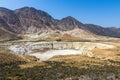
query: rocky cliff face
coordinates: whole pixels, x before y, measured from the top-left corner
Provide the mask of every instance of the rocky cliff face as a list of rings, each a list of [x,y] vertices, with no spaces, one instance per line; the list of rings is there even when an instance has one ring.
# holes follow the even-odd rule
[[[114,48],[114,46],[105,44],[99,43],[85,42],[87,43],[83,42],[34,42],[36,43],[32,42],[27,42],[29,43],[18,45],[13,45],[9,47],[10,50],[16,53],[22,54],[23,53],[28,54],[26,53],[30,54],[28,53],[34,53],[34,50],[39,50],[37,51],[40,52],[42,51],[39,51],[40,50],[44,49],[51,50],[62,50],[71,49],[76,50],[85,49],[87,52],[87,50],[91,50],[95,48],[103,49]]]

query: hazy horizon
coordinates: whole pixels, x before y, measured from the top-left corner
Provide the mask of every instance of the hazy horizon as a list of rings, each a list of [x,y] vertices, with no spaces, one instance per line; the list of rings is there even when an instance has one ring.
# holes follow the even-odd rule
[[[42,10],[46,12],[56,19],[61,19],[68,16],[71,16],[75,18],[81,22],[83,23],[94,24],[99,25],[105,27],[120,27],[120,22],[119,24],[120,19],[120,15],[119,17],[120,11],[120,1],[118,0],[50,0],[52,1],[48,0],[33,0],[29,1],[21,0],[20,1],[16,0],[3,0],[5,1],[0,1],[1,4],[0,7],[4,7],[9,9],[13,9],[12,10],[27,6],[29,7],[33,7],[37,9]]]

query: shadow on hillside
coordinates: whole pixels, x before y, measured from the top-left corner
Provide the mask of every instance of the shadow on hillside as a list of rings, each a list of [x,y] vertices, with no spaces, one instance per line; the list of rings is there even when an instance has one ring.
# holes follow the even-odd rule
[[[20,69],[19,67],[15,67],[15,66],[12,68],[8,70],[6,67],[7,70],[3,70],[2,70],[4,73],[5,76],[6,74],[8,78],[8,76],[17,78],[17,80],[79,80],[78,78],[83,78],[87,77],[86,78],[85,80],[87,80],[87,78],[92,78],[89,80],[100,80],[100,77],[102,77],[106,79],[107,80],[106,77],[108,76],[112,76],[111,79],[107,79],[109,80],[113,80],[113,78],[118,78],[120,79],[119,75],[118,75],[120,71],[120,65],[117,61],[117,64],[119,64],[119,66],[106,65],[102,66],[98,66],[94,65],[90,66],[88,64],[89,68],[79,68],[70,66],[66,66],[63,64],[67,64],[63,62],[49,61],[45,61],[44,63],[48,64],[46,65],[48,66],[36,66],[32,68]],[[71,77],[75,79],[68,79],[66,78],[70,78]],[[5,73],[4,71],[5,71],[7,72]],[[113,64],[115,63],[114,61]],[[79,79],[81,80],[83,79]]]

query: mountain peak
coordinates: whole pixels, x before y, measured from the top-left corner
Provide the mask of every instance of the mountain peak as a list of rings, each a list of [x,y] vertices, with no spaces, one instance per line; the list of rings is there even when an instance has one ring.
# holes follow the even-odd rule
[[[15,10],[38,10],[32,7],[26,7],[28,6],[17,9]]]
[[[77,19],[75,19],[75,18],[71,16],[68,16],[64,18],[61,20],[66,20],[77,21]]]
[[[24,7],[17,9],[14,11],[16,14],[22,14],[23,15],[28,14],[26,15],[27,17],[29,13],[29,17],[36,16],[37,17],[41,17],[39,16],[44,17],[48,17],[52,18],[49,14],[41,10],[35,9],[37,8],[29,7]]]
[[[67,16],[66,18],[71,19],[75,19],[75,18],[71,16]]]
[[[80,28],[83,29],[83,23],[79,22],[78,20],[71,16],[67,16],[69,17],[66,17],[62,19],[57,23],[59,27],[63,30],[71,30],[76,28]]]
[[[84,24],[82,23],[75,18],[71,16],[68,16],[64,18],[60,21],[62,21],[67,22],[75,24],[82,24],[80,25]]]

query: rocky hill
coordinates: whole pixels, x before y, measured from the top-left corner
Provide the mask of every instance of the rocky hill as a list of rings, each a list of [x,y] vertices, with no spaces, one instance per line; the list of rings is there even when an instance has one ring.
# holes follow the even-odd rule
[[[70,16],[67,17],[62,19],[58,21],[57,20],[57,24],[56,22],[57,26],[63,30],[69,30],[78,29],[76,28],[80,29],[78,28],[83,29],[85,28],[83,23],[80,22],[74,18]]]
[[[55,35],[58,37],[63,35],[66,34],[79,37],[80,38],[86,39],[85,35],[86,36],[90,36],[92,38],[96,38],[100,37],[98,35],[104,36],[119,37],[120,37],[120,29],[114,28],[103,28],[103,27],[91,24],[84,24],[80,22],[74,18],[70,16],[67,17],[60,20],[54,19],[52,16],[45,12],[41,10],[38,10],[34,8],[30,7],[25,7],[18,9],[14,10],[10,10],[5,8],[0,7],[0,40],[4,40],[17,39],[18,35],[22,35],[20,36],[22,37],[27,34],[37,34],[38,37],[44,34],[46,34],[46,30],[47,32],[47,36],[49,36],[48,38]],[[76,32],[73,32],[74,31]],[[73,34],[75,35],[72,35]]]
[[[93,33],[97,35],[109,36],[114,37],[120,37],[120,28],[111,27],[105,28],[101,26],[92,24],[85,24],[85,25],[87,29],[88,30]]]

